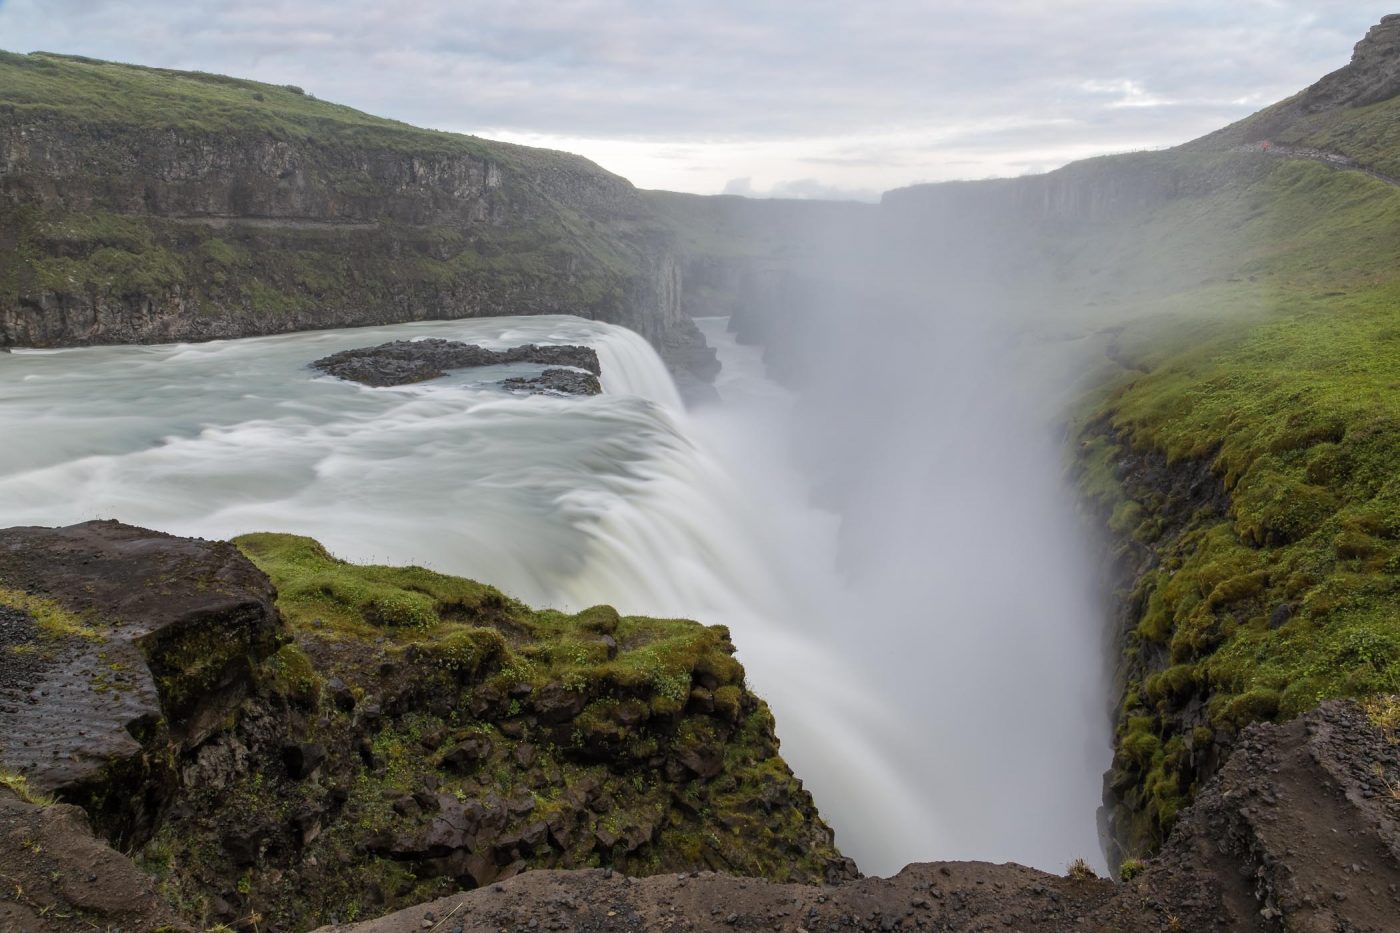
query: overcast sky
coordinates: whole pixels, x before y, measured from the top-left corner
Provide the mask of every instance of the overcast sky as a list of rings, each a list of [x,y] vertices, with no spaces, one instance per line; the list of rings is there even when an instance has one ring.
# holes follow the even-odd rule
[[[1171,145],[1195,137],[1292,93],[1345,62],[1366,28],[1400,5],[1362,0],[729,0],[538,0],[241,0],[0,0],[0,48],[22,52],[44,50],[298,84],[320,97],[417,124],[581,152],[642,186],[688,191],[860,197],[912,182],[1024,174],[1094,154]]]

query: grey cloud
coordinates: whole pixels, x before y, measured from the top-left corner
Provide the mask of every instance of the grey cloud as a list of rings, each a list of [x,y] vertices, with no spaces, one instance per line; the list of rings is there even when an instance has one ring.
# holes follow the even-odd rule
[[[780,181],[765,189],[756,188],[750,177],[731,178],[720,193],[747,197],[766,198],[836,200],[848,200],[874,202],[879,200],[881,192],[875,189],[833,185],[811,178]]]
[[[1276,100],[1345,62],[1350,46],[1389,6],[1380,2],[1319,3],[1302,0],[1139,0],[1131,4],[1108,0],[887,0],[877,5],[815,0],[713,0],[559,0],[550,4],[426,0],[394,7],[375,0],[244,0],[0,0],[0,46],[22,50],[44,48],[173,67],[225,72],[304,86],[321,97],[438,128],[677,143],[770,141],[954,128],[947,145],[975,150],[1013,147],[1033,162],[1036,145],[1051,149],[1077,138],[1162,143],[1178,141],[1255,109],[1239,100]],[[978,130],[991,117],[1004,124],[999,130]]]

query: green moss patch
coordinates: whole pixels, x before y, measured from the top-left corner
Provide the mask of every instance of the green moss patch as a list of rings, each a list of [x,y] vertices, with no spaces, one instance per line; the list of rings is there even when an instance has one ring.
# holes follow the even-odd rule
[[[710,869],[787,881],[821,881],[853,875],[808,795],[781,759],[769,710],[747,690],[726,629],[686,621],[621,615],[609,606],[595,606],[576,614],[532,609],[489,586],[416,567],[358,565],[339,560],[310,538],[258,533],[234,543],[271,578],[294,639],[261,664],[258,693],[189,769],[182,805],[140,854],[173,905],[196,924],[219,922],[219,903],[291,929],[372,916],[534,867],[614,867],[634,874]]]
[[[1240,730],[1253,721],[1293,717],[1330,697],[1370,697],[1400,688],[1400,382],[1400,191],[1357,172],[1248,154],[1179,151],[1158,156],[1165,164],[1211,163],[1230,168],[1201,195],[1178,198],[1131,228],[1083,233],[1084,256],[1111,233],[1100,298],[1130,322],[1117,340],[1125,366],[1109,387],[1088,400],[1079,424],[1075,469],[1082,495],[1122,551],[1146,569],[1124,596],[1132,615],[1112,783],[1136,823],[1127,834],[1142,853],[1162,841],[1177,812],[1221,760]],[[1152,266],[1156,287],[1139,289],[1127,267]],[[1095,276],[1071,265],[1074,286],[1087,291]],[[1200,258],[1191,239],[1210,243],[1213,256]],[[1219,495],[1192,501],[1213,486]]]
[[[52,600],[30,594],[24,591],[0,585],[0,605],[19,610],[30,616],[44,635],[54,639],[79,638],[91,641],[101,641],[104,637],[100,630]]]

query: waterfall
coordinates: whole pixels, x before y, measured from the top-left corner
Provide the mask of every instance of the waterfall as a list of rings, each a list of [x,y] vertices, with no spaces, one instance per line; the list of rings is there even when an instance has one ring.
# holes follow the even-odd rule
[[[909,861],[954,856],[946,814],[959,808],[960,784],[945,773],[931,785],[924,769],[951,771],[957,763],[930,762],[942,718],[962,716],[957,708],[927,708],[922,686],[892,691],[890,681],[920,678],[921,660],[900,649],[906,618],[847,586],[838,572],[838,518],[811,507],[809,490],[779,436],[791,399],[764,378],[756,356],[711,331],[727,361],[720,392],[759,402],[686,414],[662,361],[640,335],[609,324],[555,316],[433,322],[160,347],[111,347],[16,353],[0,359],[0,436],[24,440],[0,448],[0,524],[64,524],[102,517],[187,535],[224,538],[255,530],[311,534],[350,560],[418,564],[488,582],[533,605],[575,610],[606,601],[625,613],[680,617],[730,626],[753,688],[773,706],[785,757],[810,788],[843,847],[868,872],[893,872]],[[503,348],[528,342],[586,344],[598,351],[605,394],[590,398],[515,397],[491,386],[508,369],[468,370],[416,385],[374,390],[318,375],[306,363],[335,351],[427,335]],[[1027,850],[1001,853],[1056,869],[1068,859]],[[939,645],[932,628],[915,640]]]

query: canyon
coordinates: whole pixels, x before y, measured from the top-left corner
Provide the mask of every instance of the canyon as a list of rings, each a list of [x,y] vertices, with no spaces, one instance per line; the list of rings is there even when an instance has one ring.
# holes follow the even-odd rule
[[[1395,693],[1400,693],[1393,364],[1400,174],[1400,17],[1387,17],[1360,42],[1350,65],[1256,116],[1175,149],[1090,159],[1042,176],[897,189],[873,206],[644,192],[578,157],[416,129],[324,103],[295,88],[41,54],[0,56],[0,340],[0,365],[42,381],[68,358],[96,390],[62,415],[87,431],[17,449],[3,483],[8,522],[80,522],[113,506],[182,539],[114,523],[0,532],[0,606],[6,875],[25,880],[0,919],[37,931],[75,920],[156,930],[256,920],[260,929],[633,929],[1387,929],[1400,904]],[[969,730],[996,723],[1006,748],[985,752],[985,794],[1023,786],[1009,836],[1078,826],[1104,848],[1062,876],[1017,865],[941,861],[862,881],[838,845],[869,845],[849,811],[832,818],[826,788],[861,786],[874,836],[926,780],[910,833],[937,816],[942,758],[970,759],[946,697],[964,699]],[[286,344],[241,345],[233,339],[321,330],[326,351],[406,336],[329,329],[471,319],[493,352],[528,343],[594,348],[599,397],[502,399],[461,373],[360,397],[294,370]],[[739,532],[773,518],[757,483],[743,502],[708,485],[745,456],[718,457],[704,426],[725,388],[713,315],[777,384],[810,511],[778,543],[831,541],[832,563],[791,578]],[[155,446],[126,451],[118,347],[214,340],[152,349],[168,367],[215,363],[229,418],[149,427]],[[382,507],[328,517],[325,493],[366,502],[345,461],[364,467],[370,493],[439,481],[465,521],[405,530]],[[483,479],[500,498],[474,497],[434,430],[499,454],[513,425],[522,449]],[[367,436],[390,403],[425,478],[400,478]],[[783,681],[783,651],[803,644],[776,619],[851,628],[793,666],[818,686]],[[889,645],[857,621],[980,618],[979,626],[911,626],[898,662],[854,661]],[[721,517],[729,537],[686,536],[679,507],[637,493],[647,481]],[[226,489],[219,457],[251,449],[288,468]],[[240,379],[250,370],[309,394],[270,415]],[[822,732],[870,770],[805,774]],[[439,565],[450,553],[510,592],[401,564]],[[949,684],[900,692],[859,678],[890,668]],[[533,517],[566,503],[570,530],[505,522],[503,501]],[[1098,828],[1066,803],[1105,770]],[[928,733],[894,742],[870,729],[892,707]],[[960,542],[932,569],[914,544],[938,525]],[[522,480],[558,455],[578,471],[546,477],[548,505]],[[312,423],[316,462],[271,453]],[[746,620],[735,632],[659,618],[703,612]],[[292,522],[323,523],[335,541],[265,534]],[[165,463],[197,464],[166,499],[154,489]],[[627,337],[605,325],[628,327],[661,354],[675,385]],[[681,554],[673,580],[639,552]],[[15,406],[44,404],[43,389],[14,383]],[[185,636],[211,629],[242,633],[228,645]],[[897,782],[879,754],[907,745]],[[845,694],[823,664],[844,652]],[[849,699],[855,693],[891,700],[872,714]],[[345,419],[305,414],[335,402]],[[933,493],[917,470],[938,464]]]

